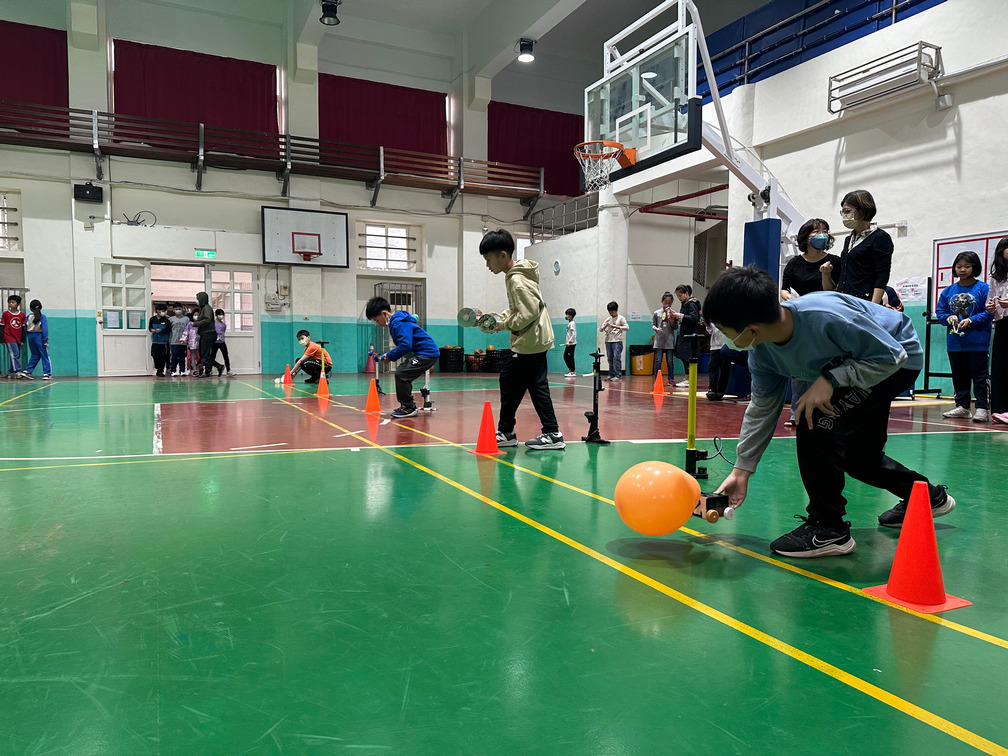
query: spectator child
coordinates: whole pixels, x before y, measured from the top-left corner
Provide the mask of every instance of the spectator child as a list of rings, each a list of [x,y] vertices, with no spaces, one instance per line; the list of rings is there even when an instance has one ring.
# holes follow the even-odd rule
[[[612,301],[606,306],[609,316],[597,330],[605,334],[606,353],[609,370],[609,381],[620,381],[623,373],[622,369],[623,337],[625,332],[630,329],[625,318],[618,313],[618,302]]]
[[[575,363],[574,356],[577,341],[576,328],[574,321],[576,314],[575,308],[568,308],[565,312],[565,316],[567,323],[565,342],[565,347],[563,357],[568,370],[564,377],[576,377]]]
[[[186,345],[182,343],[184,330],[190,322],[180,302],[173,303],[172,315],[168,318],[171,328],[169,340],[170,346],[170,357],[169,374],[179,376],[186,370],[186,358],[187,354]]]
[[[369,300],[365,309],[366,317],[381,326],[388,327],[391,339],[395,346],[389,352],[376,356],[376,360],[391,362],[406,357],[395,370],[396,393],[401,406],[391,412],[392,418],[407,418],[416,416],[417,410],[413,395],[413,381],[435,365],[441,353],[435,341],[418,323],[410,313],[404,310],[393,312],[390,304],[384,297],[376,297]]]
[[[41,302],[36,299],[30,302],[30,313],[26,319],[27,340],[31,355],[29,362],[23,374],[26,379],[33,379],[33,370],[41,360],[43,371],[43,380],[51,380],[52,376],[51,362],[48,352],[48,344],[49,336],[47,319],[42,310]]]
[[[217,365],[219,377],[226,370],[227,374],[232,378],[235,374],[231,369],[229,358],[228,348],[225,339],[225,335],[227,328],[225,320],[225,313],[223,309],[217,309],[215,312],[215,323],[216,339],[212,359],[213,363]],[[223,366],[215,362],[218,352],[222,354],[224,362]]]
[[[666,368],[666,377],[670,386],[674,386],[674,362],[675,332],[678,326],[676,314],[672,309],[673,294],[667,291],[661,297],[661,307],[652,313],[652,329],[654,333],[653,345],[654,353],[653,378],[661,367],[664,357]]]
[[[978,255],[971,251],[962,251],[955,257],[952,269],[958,280],[943,290],[939,298],[936,315],[942,324],[948,327],[946,343],[952,375],[956,407],[944,413],[943,417],[968,419],[970,415],[970,381],[972,380],[977,409],[973,415],[974,422],[986,422],[989,418],[989,388],[988,357],[991,334],[991,315],[986,309],[989,292],[989,285],[977,279],[982,273],[982,265]]]
[[[675,349],[676,355],[683,363],[686,379],[674,385],[681,388],[688,388],[689,364],[691,349],[689,338],[699,333],[701,315],[700,304],[698,300],[692,296],[692,286],[683,284],[676,287],[675,295],[681,304],[680,313],[672,313],[676,318],[679,328]]]
[[[200,337],[197,326],[195,324],[199,316],[197,311],[193,311],[190,316],[190,320],[185,327],[181,341],[185,344],[188,351],[188,361],[189,367],[186,374],[196,377],[203,366],[200,363],[200,354],[199,349],[200,341]]]
[[[155,316],[150,318],[148,328],[151,334],[151,355],[155,368],[157,376],[163,377],[165,368],[170,362],[169,340],[171,336],[171,323],[166,316],[167,306],[158,304],[155,308]]]
[[[994,332],[991,353],[991,394],[990,411],[992,421],[1008,425],[1008,316],[1008,258],[1008,236],[998,242],[990,272],[989,295],[986,308],[994,323]]]
[[[2,322],[4,341],[6,345],[9,357],[8,379],[14,379],[23,377],[21,362],[21,345],[25,340],[25,323],[24,314],[20,311],[21,297],[17,295],[10,295],[7,300],[8,308],[0,318]]]

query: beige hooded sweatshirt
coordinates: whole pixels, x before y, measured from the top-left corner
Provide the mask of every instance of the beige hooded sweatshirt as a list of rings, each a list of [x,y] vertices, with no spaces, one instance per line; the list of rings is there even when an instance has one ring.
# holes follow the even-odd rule
[[[539,288],[538,264],[533,260],[518,260],[506,274],[505,281],[509,307],[501,316],[500,329],[511,331],[510,346],[511,350],[520,354],[535,354],[547,351],[553,347],[554,335],[551,322]]]

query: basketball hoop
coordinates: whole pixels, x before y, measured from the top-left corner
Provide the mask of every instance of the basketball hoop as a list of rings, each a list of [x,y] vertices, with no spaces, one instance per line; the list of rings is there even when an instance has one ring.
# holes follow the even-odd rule
[[[584,173],[586,191],[597,191],[609,185],[610,174],[621,162],[624,152],[623,145],[618,142],[598,140],[583,142],[575,147],[574,153],[580,164]]]

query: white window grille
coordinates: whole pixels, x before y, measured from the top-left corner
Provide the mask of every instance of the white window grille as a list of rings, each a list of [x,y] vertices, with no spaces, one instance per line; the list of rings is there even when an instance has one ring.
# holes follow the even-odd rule
[[[210,304],[214,310],[221,309],[225,312],[225,322],[229,329],[229,333],[238,332],[250,332],[254,331],[253,273],[250,271],[211,269],[211,278]]]
[[[16,192],[0,192],[0,250],[15,251],[22,249],[22,230],[20,204],[20,195]]]
[[[410,226],[375,223],[364,223],[364,232],[360,235],[364,242],[358,246],[364,255],[358,258],[360,267],[373,270],[410,271],[415,269],[417,262],[417,237],[412,235]]]

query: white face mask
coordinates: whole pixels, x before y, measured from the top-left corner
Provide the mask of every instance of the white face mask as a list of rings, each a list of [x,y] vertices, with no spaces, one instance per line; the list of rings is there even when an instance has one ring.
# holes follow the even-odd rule
[[[755,332],[752,333],[752,338],[746,346],[739,345],[726,335],[723,334],[726,344],[732,350],[744,352],[752,351],[755,346],[754,342],[755,336]],[[736,338],[742,335],[740,334]]]

